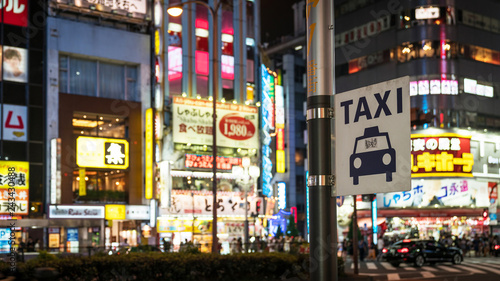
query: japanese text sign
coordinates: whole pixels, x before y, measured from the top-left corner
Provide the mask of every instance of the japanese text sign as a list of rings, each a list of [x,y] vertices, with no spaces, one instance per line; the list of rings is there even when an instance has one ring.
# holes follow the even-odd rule
[[[179,195],[173,194],[172,196],[170,208],[160,208],[160,215],[189,215],[193,214],[200,215],[212,215],[213,200],[212,202],[213,197],[211,194],[203,195]],[[245,213],[245,200],[244,196],[235,193],[234,195],[218,195],[218,214],[222,216],[226,215],[229,216],[243,216]],[[248,214],[251,215],[252,213],[262,215],[264,211],[263,208],[257,211],[257,202],[259,202],[262,207],[262,197],[248,196]]]
[[[8,24],[20,26],[27,27],[28,23],[28,0],[4,0],[0,2],[0,21]]]
[[[378,206],[382,208],[388,208],[392,207],[396,208],[405,207],[434,207],[438,206],[457,207],[470,207],[471,204],[475,207],[485,207],[489,206],[488,188],[488,182],[482,182],[470,179],[444,179],[442,180],[412,180],[412,189],[408,191],[378,194],[377,197],[381,197],[378,201]]]
[[[470,140],[470,136],[463,136],[451,133],[445,133],[437,135],[412,134],[411,149],[412,177],[436,177],[451,176],[472,177],[472,169],[474,162],[473,156],[471,152]]]
[[[29,162],[13,161],[0,161],[0,214],[11,214],[11,212],[16,215],[27,215],[29,211],[28,209],[29,201]],[[10,167],[11,171],[8,171]]]
[[[229,103],[217,103],[216,107],[217,113],[216,131],[217,135],[217,146],[248,149],[258,149],[259,145],[258,132],[258,111],[257,107]],[[195,145],[212,145],[213,125],[213,101],[190,99],[179,97],[173,97],[173,137],[175,143],[187,143]]]
[[[185,168],[200,168],[213,169],[213,156],[211,155],[187,154],[185,154]],[[238,157],[229,157],[217,156],[217,169],[224,170],[231,170],[233,165],[241,165],[242,158]]]
[[[76,141],[76,148],[77,152],[76,161],[79,167],[105,168],[120,169],[127,169],[129,165],[129,144],[127,140],[121,139],[113,139],[79,136]]]

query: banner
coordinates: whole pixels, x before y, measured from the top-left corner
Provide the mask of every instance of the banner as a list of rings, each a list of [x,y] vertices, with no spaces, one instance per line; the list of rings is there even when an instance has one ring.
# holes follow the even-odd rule
[[[248,149],[259,149],[258,128],[258,111],[257,107],[229,103],[218,103],[216,107],[217,113],[216,131],[217,135],[217,147],[226,147]],[[182,143],[194,145],[202,145],[213,146],[213,121],[212,117],[213,109],[213,102],[206,100],[188,99],[180,97],[173,97],[173,137],[175,143]]]
[[[488,192],[488,182],[484,182],[468,179],[444,179],[442,180],[412,180],[412,189],[408,191],[377,194],[378,208],[424,207],[437,207],[435,206],[476,208],[481,207],[486,207],[490,206]]]
[[[177,195],[173,194],[171,201],[171,207],[167,208],[160,208],[160,216],[177,215],[187,215],[191,216],[193,213],[197,216],[203,215],[210,216],[212,215],[213,201],[213,197],[211,194],[203,195]],[[236,195],[217,195],[218,203],[218,208],[217,212],[219,216],[245,216],[245,200],[244,195],[234,194]],[[264,215],[264,210],[259,206],[263,206],[261,197],[248,196],[248,216],[255,214]],[[260,201],[260,205],[256,203]]]

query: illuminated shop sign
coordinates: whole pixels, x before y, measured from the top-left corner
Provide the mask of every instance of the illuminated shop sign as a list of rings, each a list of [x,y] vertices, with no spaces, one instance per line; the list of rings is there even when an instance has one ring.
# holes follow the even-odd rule
[[[129,165],[129,144],[127,140],[121,139],[112,139],[92,137],[85,137],[81,136],[77,138],[76,144],[77,148],[76,162],[79,167],[98,168],[121,169],[127,169]]]
[[[126,218],[126,205],[111,204],[107,204],[106,206],[105,204],[105,219],[108,220],[125,220]]]
[[[411,161],[412,177],[438,177],[451,176],[472,177],[472,168],[474,163],[473,154],[471,153],[470,136],[463,136],[451,133],[437,135],[411,134]]]
[[[170,46],[168,48],[168,77],[169,81],[180,79],[182,76],[182,47]]]
[[[286,183],[284,182],[279,182],[277,183],[278,201],[278,209],[285,209],[286,207]]]
[[[126,205],[126,219],[135,220],[149,220],[150,218],[150,206],[146,205]]]
[[[283,86],[277,84],[275,88],[276,90],[276,119],[275,117],[276,123],[276,173],[285,173],[285,135],[284,131],[285,125],[285,116],[284,97]]]
[[[492,86],[488,86],[480,84],[478,84],[477,80],[464,78],[464,92],[466,93],[473,94],[481,96],[492,97],[494,96],[494,89]]]
[[[0,161],[0,214],[11,214],[12,208],[13,206],[13,214],[18,215],[28,215],[29,199],[29,162],[13,161]],[[16,190],[9,190],[9,188],[13,188]],[[10,176],[9,178],[9,173],[14,173]]]
[[[28,0],[3,0],[0,4],[0,21],[8,24],[27,27],[28,23]]]
[[[416,9],[415,10],[415,19],[419,20],[426,19],[432,19],[439,18],[440,16],[440,14],[439,7],[420,7]]]
[[[458,95],[458,81],[454,80],[441,80],[436,79],[432,80],[428,80],[410,81],[410,96],[422,95],[437,94]]]
[[[153,195],[153,146],[154,137],[153,133],[154,129],[153,118],[153,108],[148,108],[145,113],[146,114],[145,119],[145,199],[152,199]]]
[[[192,219],[186,219],[184,220],[180,219],[158,218],[157,232],[162,233],[184,232],[195,233],[211,233],[212,229],[211,220],[205,220],[197,218],[194,222],[194,230],[193,227],[193,223]],[[225,223],[226,233],[236,235],[231,230],[227,228],[230,223]]]
[[[271,88],[271,81],[274,84],[274,78],[264,65],[261,65],[261,72],[262,84],[261,99],[262,103],[261,110],[261,121],[262,143],[262,186],[263,194],[268,197],[273,196],[273,188],[271,184],[272,177],[272,162],[270,158],[271,154],[271,150],[270,145],[272,140],[269,131],[273,128],[275,124],[271,123],[272,117],[271,117],[273,109],[272,101],[270,96]],[[272,89],[275,89],[273,84]]]
[[[470,179],[454,179],[432,180],[418,180],[412,179],[412,189],[409,191],[378,194],[378,208],[392,208],[411,207],[420,208],[430,207],[434,208],[442,206],[451,207],[464,207],[468,208],[485,207],[489,206],[488,182],[477,181]]]
[[[217,142],[218,147],[224,147],[248,149],[259,149],[258,118],[258,111],[257,107],[230,103],[221,103],[217,102],[217,120],[216,124]],[[183,143],[193,145],[205,145],[209,146],[213,145],[212,141],[213,129],[212,122],[213,102],[207,100],[189,99],[176,96],[173,99],[173,135],[174,143]]]
[[[234,80],[234,58],[233,56],[221,55],[221,75],[222,79],[225,79]]]
[[[68,218],[100,219],[104,219],[105,215],[105,211],[104,206],[89,206],[67,205],[49,205],[49,218],[62,218],[60,219]]]
[[[85,1],[85,0],[79,1],[74,1],[74,5],[81,7],[85,7],[90,8],[90,5],[95,5],[95,9],[102,11],[117,11],[115,10],[123,11],[129,13],[135,13],[146,14],[146,2],[148,1],[142,0],[89,0]],[[60,2],[60,0],[57,1]]]
[[[335,35],[335,48],[340,47],[344,45],[352,43],[377,34],[384,31],[389,29],[391,26],[391,16],[389,15],[367,23],[363,25],[353,28],[345,32]]]
[[[200,168],[213,169],[213,156],[211,155],[187,154],[185,154],[185,168]],[[233,165],[241,165],[242,157],[231,157],[217,156],[217,169],[222,170],[231,170]]]
[[[207,193],[203,194],[194,194],[194,196],[183,194],[173,194],[172,196],[170,208],[160,208],[160,216],[173,215],[179,216],[182,215],[187,215],[191,216],[193,213],[198,216],[201,215],[212,216],[213,198],[212,193]],[[242,194],[233,192],[226,195],[218,195],[217,197],[219,201],[217,213],[221,216],[245,216],[245,198]],[[257,206],[262,206],[262,197],[250,196],[249,194],[248,200],[249,207],[248,214],[255,214],[264,215],[264,209]]]

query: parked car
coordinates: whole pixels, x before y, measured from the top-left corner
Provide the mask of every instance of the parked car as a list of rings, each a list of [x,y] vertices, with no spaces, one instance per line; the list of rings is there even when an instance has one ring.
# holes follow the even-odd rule
[[[463,260],[463,253],[461,249],[452,246],[446,247],[442,244],[434,240],[406,239],[405,240],[399,241],[389,247],[382,250],[383,254],[383,259],[390,263],[392,265],[396,267],[400,265],[400,263],[406,263],[413,264],[417,267],[422,267],[426,262],[433,264],[437,262],[451,262],[454,264],[460,264]]]
[[[115,255],[122,255],[132,253],[154,252],[163,252],[158,247],[150,245],[139,245],[137,246],[128,247],[123,247],[116,251]]]

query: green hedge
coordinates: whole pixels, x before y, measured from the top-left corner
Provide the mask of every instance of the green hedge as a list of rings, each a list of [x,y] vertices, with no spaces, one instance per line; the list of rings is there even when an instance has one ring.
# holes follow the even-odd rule
[[[26,262],[17,264],[17,274],[20,279],[28,279],[34,277],[35,268],[46,267],[54,267],[60,274],[59,280],[141,280],[191,280],[195,281],[236,280],[248,281],[261,280],[285,280],[294,278],[294,280],[309,280],[309,255],[295,255],[280,253],[264,253],[223,255],[176,253],[165,254],[161,253],[134,253],[129,255],[117,256],[105,256],[79,257],[74,256],[58,257],[47,255]],[[8,276],[9,264],[3,263],[0,266],[0,271]],[[339,258],[339,273],[343,275],[343,261]]]

